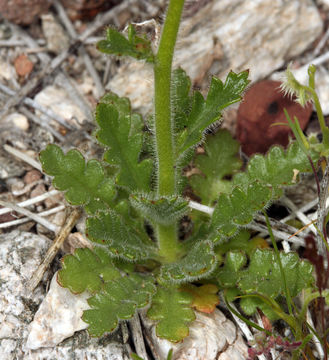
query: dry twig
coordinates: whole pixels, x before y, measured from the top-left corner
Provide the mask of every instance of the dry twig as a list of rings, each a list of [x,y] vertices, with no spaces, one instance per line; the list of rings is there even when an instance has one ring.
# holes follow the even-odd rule
[[[81,215],[81,208],[74,208],[66,220],[65,224],[60,230],[56,238],[51,246],[48,250],[43,261],[33,275],[29,282],[27,287],[28,291],[33,291],[36,287],[42,278],[45,271],[56,255],[65,240],[70,233],[76,222]]]
[[[23,152],[7,144],[6,143],[3,147],[7,152],[13,155],[23,161],[27,163],[41,172],[42,172],[42,169],[40,163],[35,160],[34,159]]]
[[[323,178],[320,184],[320,190],[318,207],[317,214],[317,226],[320,232],[324,232],[321,234],[317,233],[316,239],[318,252],[320,256],[321,254],[325,260],[325,266],[328,267],[326,252],[327,254],[327,249],[322,239],[321,235],[325,236],[324,237],[325,241],[327,241],[327,236],[325,220],[327,213],[326,203],[328,195],[329,175],[329,159],[327,159],[327,163],[323,177]]]

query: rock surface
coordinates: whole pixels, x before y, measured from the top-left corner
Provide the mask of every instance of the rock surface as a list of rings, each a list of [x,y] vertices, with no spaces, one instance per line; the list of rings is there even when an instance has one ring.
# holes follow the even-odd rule
[[[86,301],[89,296],[87,293],[77,295],[73,295],[68,289],[59,286],[56,279],[57,272],[52,279],[48,293],[43,301],[34,317],[33,321],[30,325],[30,331],[26,345],[28,349],[37,349],[41,347],[54,347],[65,339],[71,336],[77,331],[83,330],[87,328],[88,324],[84,323],[81,319],[84,310],[88,309],[89,307]]]
[[[155,324],[143,316],[143,320],[148,337],[151,341],[151,346],[155,359],[165,359],[169,350],[173,347],[174,351],[173,360],[242,360],[246,358],[247,354],[247,347],[241,335],[234,324],[224,316],[222,312],[217,309],[213,313],[207,314],[196,312],[197,319],[190,325],[190,336],[181,343],[176,345],[164,340],[157,338],[155,334]],[[80,319],[83,310],[88,308],[87,299],[88,295],[84,294],[77,296],[72,294],[66,289],[60,287],[57,283],[54,275],[49,291],[35,316],[30,328],[31,329],[26,346],[30,349],[35,349],[47,346],[54,346],[74,333],[86,328],[86,324]],[[109,347],[109,352],[114,352],[114,347]],[[115,337],[118,332],[110,336]]]
[[[220,310],[216,309],[213,313],[207,314],[196,311],[196,320],[190,326],[189,337],[185,338],[183,342],[177,344],[173,344],[166,340],[160,339],[156,336],[154,323],[147,319],[145,315],[142,318],[143,324],[146,329],[146,332],[152,344],[150,346],[152,350],[153,354],[156,359],[165,359],[170,349],[173,348],[173,360],[245,360],[248,356],[247,351],[247,347],[240,333],[237,329],[233,322],[226,318]]]
[[[41,261],[45,253],[51,242],[47,239],[30,233],[21,233],[17,230],[8,234],[4,234],[0,235],[0,306],[0,352],[2,359],[20,359],[24,355],[23,346],[28,330],[26,324],[32,321],[35,310],[41,302],[44,295],[44,290],[41,285],[37,288],[32,297],[25,293],[26,282],[30,279],[33,273]]]
[[[83,112],[79,107],[70,97],[66,90],[56,85],[50,85],[45,88],[35,96],[35,99],[39,104],[51,109],[55,113],[59,115],[70,122],[76,119],[78,123],[82,123],[86,118]],[[58,124],[54,122],[54,126],[58,126]]]
[[[175,67],[182,66],[192,79],[194,84],[204,88],[204,80],[212,73],[223,80],[231,69],[236,72],[250,68],[250,78],[254,81],[262,79],[281,67],[289,60],[305,51],[321,33],[323,24],[315,4],[310,0],[284,0],[280,1],[264,0],[247,1],[241,0],[226,0],[216,1],[204,1],[205,6],[200,8],[191,15],[185,18],[181,25],[175,58]],[[112,78],[106,87],[122,96],[130,96],[134,107],[145,114],[152,109],[152,69],[144,64],[133,62],[122,66],[118,74]]]
[[[125,360],[129,359],[128,352],[122,341],[121,334],[117,332],[110,336],[105,336],[100,339],[91,339],[86,331],[81,331],[55,347],[53,343],[44,341],[44,346],[54,346],[33,350],[27,347],[26,342],[30,329],[30,324],[37,309],[45,295],[45,281],[32,293],[26,293],[26,284],[42,260],[45,253],[51,243],[47,238],[25,232],[14,231],[10,233],[0,235],[0,348],[1,360],[18,360],[22,359],[39,360],[51,360],[56,359],[67,360],[76,359]],[[53,333],[63,326],[61,322],[51,323]],[[50,274],[45,274],[44,281],[48,280]],[[55,304],[59,299],[52,295]],[[61,311],[65,313],[65,303]],[[42,320],[50,324],[49,319]],[[73,316],[68,309],[66,313]],[[58,322],[63,320],[57,318]]]

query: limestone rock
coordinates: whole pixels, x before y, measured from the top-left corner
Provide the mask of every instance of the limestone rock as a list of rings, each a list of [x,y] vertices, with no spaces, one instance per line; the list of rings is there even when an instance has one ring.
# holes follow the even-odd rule
[[[165,359],[170,349],[173,348],[173,360],[243,360],[247,358],[247,347],[240,333],[237,329],[233,322],[226,318],[220,310],[216,309],[213,313],[207,314],[196,311],[196,320],[190,324],[189,337],[185,338],[182,343],[173,344],[166,340],[157,337],[155,331],[155,324],[146,318],[146,315],[142,316],[143,323],[147,333],[148,337],[152,343],[151,347],[153,354],[156,359]]]
[[[76,359],[125,360],[129,359],[127,348],[122,343],[122,335],[118,332],[100,339],[91,339],[86,331],[81,331],[55,347],[55,342],[44,341],[44,346],[53,346],[34,350],[26,345],[26,341],[29,334],[30,324],[37,309],[45,295],[46,282],[50,274],[45,275],[43,283],[39,285],[33,293],[26,293],[26,284],[41,261],[51,243],[47,238],[26,232],[14,231],[10,233],[0,235],[0,347],[1,360],[15,360],[20,359],[41,360],[49,360],[58,359],[65,360]],[[59,288],[56,296],[52,291],[53,304],[63,306],[61,309],[50,308],[53,313],[57,311],[67,315],[69,321],[75,316],[70,307],[59,298],[65,289]],[[43,318],[43,324],[39,324],[41,328],[48,330],[52,334],[68,324],[60,322],[65,319],[57,318],[57,323],[50,322],[54,318],[51,312]],[[35,341],[45,340],[45,334],[39,333],[40,338]],[[80,302],[74,301],[75,305]]]
[[[35,96],[35,99],[39,104],[49,108],[57,114],[70,122],[75,118],[81,124],[86,118],[86,117],[77,104],[72,100],[66,90],[56,85],[50,85],[45,88]],[[58,124],[54,122],[54,126],[58,126]]]
[[[28,349],[36,349],[42,347],[52,347],[58,344],[65,339],[73,335],[74,332],[86,329],[88,325],[81,320],[82,315],[84,310],[88,309],[89,307],[86,301],[89,296],[87,293],[76,295],[72,294],[68,289],[62,287],[58,284],[56,279],[57,273],[53,277],[48,293],[39,308],[30,326],[30,331],[26,345]]]
[[[69,47],[69,39],[67,35],[62,26],[58,23],[53,15],[51,13],[45,14],[41,16],[42,24],[42,29],[47,42],[47,49],[57,54],[58,54],[64,50]]]
[[[323,24],[315,4],[310,0],[284,0],[280,1],[264,0],[251,1],[237,0],[225,0],[217,1],[204,1],[205,6],[197,10],[190,16],[185,18],[181,25],[175,58],[174,67],[180,66],[184,68],[192,79],[195,85],[205,88],[204,80],[212,73],[223,80],[230,70],[237,72],[250,68],[250,78],[254,81],[267,77],[274,71],[282,66],[289,60],[305,51],[321,33]],[[106,88],[124,96],[131,96],[133,106],[146,115],[152,108],[152,88],[153,76],[151,67],[140,63],[132,62],[122,67],[117,75],[112,78]]]
[[[1,280],[0,285],[0,352],[2,359],[17,359],[22,358],[24,352],[22,348],[27,335],[27,324],[31,322],[36,308],[42,300],[44,293],[42,286],[38,287],[32,297],[25,293],[25,287],[27,282],[31,277],[33,273],[42,260],[42,257],[45,253],[51,242],[47,239],[30,233],[21,233],[17,230],[10,233],[0,235],[0,276]]]

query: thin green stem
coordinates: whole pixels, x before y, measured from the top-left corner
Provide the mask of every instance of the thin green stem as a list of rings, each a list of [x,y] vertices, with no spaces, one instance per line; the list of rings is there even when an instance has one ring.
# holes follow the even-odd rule
[[[263,213],[265,217],[267,226],[272,243],[277,259],[280,270],[280,271],[284,285],[285,292],[288,309],[290,316],[293,316],[292,307],[292,300],[290,294],[289,287],[288,289],[285,273],[282,264],[279,251],[276,243],[274,237],[270,223],[269,219],[266,212],[264,210]]]
[[[155,96],[154,100],[155,106],[155,127],[156,149],[158,164],[158,180],[158,195],[171,195],[175,193],[176,188],[175,183],[174,154],[173,125],[171,119],[171,81],[172,63],[174,51],[179,25],[184,3],[184,0],[170,0],[158,50],[155,59],[154,69],[155,91]]]
[[[157,162],[157,192],[159,196],[174,195],[176,191],[174,144],[171,104],[171,79],[173,55],[183,8],[184,0],[170,0],[157,54],[155,55],[154,72],[154,81],[155,95],[154,99],[155,109],[155,146]],[[159,255],[163,257],[164,262],[171,262],[176,260],[179,254],[179,245],[176,225],[165,226],[158,224],[156,230],[159,247]]]
[[[323,142],[324,144],[328,149],[329,145],[329,130],[325,122],[324,116],[320,102],[317,94],[314,88],[315,84],[314,79],[310,79],[310,85],[312,86],[303,86],[310,94],[312,98],[317,114],[319,122],[319,123],[323,137]]]

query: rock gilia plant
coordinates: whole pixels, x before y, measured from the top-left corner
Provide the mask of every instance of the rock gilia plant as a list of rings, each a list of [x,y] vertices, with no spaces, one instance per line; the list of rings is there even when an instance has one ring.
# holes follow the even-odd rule
[[[149,123],[150,132],[139,114],[133,113],[128,99],[109,93],[102,98],[96,108],[97,139],[105,151],[103,161],[86,160],[80,152],[74,149],[65,154],[57,145],[49,145],[39,156],[45,173],[54,177],[53,185],[64,192],[68,202],[77,206],[83,206],[87,214],[86,233],[94,249],[78,249],[71,255],[64,256],[57,281],[75,293],[88,292],[90,309],[83,312],[83,319],[89,326],[90,335],[99,336],[115,330],[119,321],[132,318],[136,311],[148,305],[147,316],[156,322],[156,335],[176,343],[188,336],[190,323],[195,319],[195,309],[211,313],[218,302],[218,289],[228,291],[231,297],[242,294],[264,294],[257,297],[249,297],[240,303],[242,307],[250,315],[259,307],[265,311],[284,295],[288,285],[291,298],[299,294],[302,289],[312,284],[312,266],[293,253],[277,255],[272,249],[259,249],[242,228],[252,221],[255,214],[281,195],[283,186],[296,183],[296,172],[312,171],[309,159],[317,160],[318,152],[309,149],[307,154],[297,142],[293,142],[286,151],[274,146],[266,156],[256,155],[250,161],[245,172],[237,173],[230,182],[224,177],[237,171],[241,165],[236,155],[237,145],[228,133],[222,132],[210,137],[205,144],[205,154],[194,159],[195,164],[204,175],[190,179],[190,185],[205,205],[215,205],[212,217],[197,211],[191,211],[188,199],[182,195],[187,183],[183,168],[193,159],[195,146],[205,141],[205,130],[220,120],[222,109],[239,101],[248,83],[248,70],[238,73],[230,72],[224,82],[213,76],[206,99],[200,92],[191,90],[191,82],[183,69],[172,70],[172,61],[184,0],[170,0],[158,48],[155,54],[147,37],[137,34],[133,26],[129,26],[127,38],[111,27],[107,31],[107,39],[98,42],[98,49],[105,53],[120,56],[129,56],[150,63],[154,70],[154,114]],[[189,234],[180,235],[182,218],[194,224]],[[282,271],[286,274],[283,283]]]

